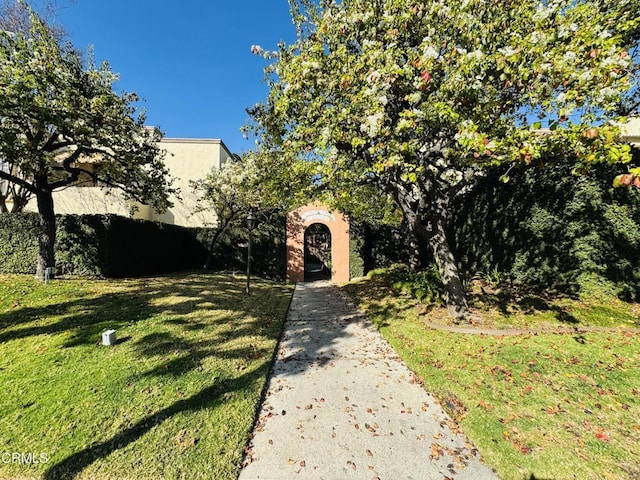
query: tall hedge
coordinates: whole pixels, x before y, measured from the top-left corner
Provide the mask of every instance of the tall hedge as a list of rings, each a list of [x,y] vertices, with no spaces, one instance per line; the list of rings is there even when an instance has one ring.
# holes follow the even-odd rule
[[[567,293],[576,293],[595,284],[630,299],[640,299],[640,191],[634,188],[612,188],[612,178],[625,167],[602,165],[583,175],[572,175],[570,166],[523,169],[509,172],[510,181],[506,184],[500,181],[501,169],[489,170],[485,178],[480,180],[474,192],[453,206],[454,226],[450,232],[456,243],[458,257],[469,277],[478,272],[496,272],[517,285],[538,289],[555,290]]]
[[[201,240],[204,235],[202,230],[131,219],[115,215],[58,215],[57,219],[56,268],[58,273],[88,276],[121,277],[149,275],[201,267],[206,256],[206,248]],[[34,213],[0,214],[0,273],[34,273],[37,253],[37,238],[39,230],[38,215]]]
[[[493,275],[522,288],[574,294],[595,288],[619,295],[624,298],[640,300],[640,190],[635,188],[612,188],[612,179],[627,167],[619,165],[601,165],[582,175],[572,175],[570,164],[552,167],[520,169],[509,171],[510,182],[504,183],[499,179],[505,172],[504,167],[488,169],[470,194],[459,197],[451,207],[451,227],[448,233],[464,276],[468,280],[478,275]],[[358,255],[352,274],[359,275],[372,269],[398,262],[407,263],[409,254],[407,247],[408,232],[401,227],[374,227],[362,222],[352,222],[352,255]],[[433,260],[425,247],[421,253],[425,267]]]
[[[263,277],[278,280],[284,280],[286,273],[286,215],[277,212],[266,219],[262,218],[252,233],[252,272]],[[212,268],[246,272],[248,233],[247,228],[241,227],[230,228],[224,232],[214,249]]]
[[[0,272],[5,273],[35,273],[36,260],[38,249],[37,239],[40,231],[38,215],[31,213],[2,213],[0,216]]]

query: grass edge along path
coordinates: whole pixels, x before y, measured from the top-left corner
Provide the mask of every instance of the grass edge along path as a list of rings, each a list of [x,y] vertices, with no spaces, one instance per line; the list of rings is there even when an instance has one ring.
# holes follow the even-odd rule
[[[43,285],[26,276],[0,276],[0,452],[45,454],[47,462],[0,463],[0,478],[91,479],[236,478],[251,427],[266,381],[291,298],[293,286],[254,279],[252,296],[244,295],[244,277],[227,274],[203,274],[189,273],[130,280],[92,280],[62,279]],[[110,348],[100,345],[102,331],[114,327],[119,342]]]
[[[433,393],[479,449],[486,463],[497,471],[503,480],[634,479],[640,478],[640,380],[637,375],[640,368],[640,334],[624,328],[601,332],[541,333],[506,336],[473,335],[432,329],[428,324],[430,314],[424,315],[424,307],[417,302],[392,290],[380,279],[366,279],[347,284],[343,288],[375,324],[429,391]]]

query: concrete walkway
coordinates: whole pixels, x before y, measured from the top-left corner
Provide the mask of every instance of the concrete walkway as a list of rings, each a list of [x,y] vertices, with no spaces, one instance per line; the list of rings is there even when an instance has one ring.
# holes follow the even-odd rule
[[[297,284],[267,392],[239,480],[268,479],[315,479],[338,480],[348,479],[385,480],[419,479],[494,480],[498,477],[480,461],[478,453],[431,395],[425,392],[391,347],[365,317],[328,282]]]

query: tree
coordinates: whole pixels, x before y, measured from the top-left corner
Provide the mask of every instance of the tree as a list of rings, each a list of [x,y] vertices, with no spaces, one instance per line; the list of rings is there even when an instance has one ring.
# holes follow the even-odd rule
[[[0,169],[0,178],[28,191],[36,198],[42,229],[39,239],[39,251],[36,276],[42,279],[45,268],[54,266],[55,221],[53,192],[85,180],[123,191],[127,198],[150,204],[161,211],[169,207],[168,194],[173,191],[158,143],[162,135],[157,129],[145,128],[145,114],[135,109],[136,95],[127,93],[117,94],[112,90],[117,77],[105,62],[97,68],[91,59],[85,62],[71,44],[61,45],[54,34],[34,12],[30,11],[30,21],[26,31],[0,31],[0,158],[13,167]]]
[[[60,43],[66,36],[66,31],[63,26],[55,21],[59,8],[58,4],[56,0],[40,0],[38,9],[32,8],[36,2],[31,2],[31,6],[22,0],[0,0],[0,29],[12,32],[20,32],[27,35],[31,27],[31,13],[32,9],[38,11],[41,18],[46,20],[46,27],[56,38]],[[76,0],[69,0],[72,2]]]
[[[599,0],[597,3],[599,9],[612,15],[617,21],[612,26],[612,32],[620,37],[622,41],[629,53],[633,58],[633,66],[629,72],[631,87],[623,97],[618,108],[618,113],[623,116],[635,116],[640,115],[640,91],[638,87],[638,80],[640,76],[640,62],[638,62],[640,55],[639,43],[640,41],[640,19],[637,14],[640,10],[640,0],[623,0],[615,2],[611,2],[607,0]]]
[[[301,163],[317,170],[317,184],[338,184],[340,188],[367,183],[393,198],[414,236],[428,243],[443,282],[450,313],[457,322],[470,318],[466,295],[446,229],[449,221],[449,205],[454,197],[465,194],[486,165],[513,162],[534,164],[571,154],[578,158],[576,170],[602,159],[629,160],[629,147],[616,144],[615,108],[629,85],[632,62],[624,40],[614,29],[621,12],[615,9],[598,9],[600,2],[565,0],[537,1],[460,0],[416,2],[412,0],[323,0],[319,2],[300,0],[293,2],[292,13],[298,29],[298,40],[271,53],[254,46],[254,51],[273,60],[265,71],[270,89],[267,100],[253,109],[254,128],[264,149],[280,148],[292,166]]]
[[[231,159],[224,163],[219,169],[215,168],[203,179],[189,183],[199,197],[199,211],[213,212],[216,217],[215,229],[210,242],[209,251],[203,269],[207,270],[210,266],[216,244],[223,233],[228,229],[243,222],[250,212],[264,207],[260,193],[259,170],[253,155],[247,155],[243,158],[235,154]]]
[[[23,2],[16,0],[1,0],[0,5],[0,29],[9,32],[19,32],[28,36],[31,24],[31,17],[30,8]],[[10,212],[6,204],[11,199],[11,212],[21,212],[28,203],[31,197],[31,192],[20,185],[4,180],[0,180],[0,213]],[[58,10],[55,0],[45,0],[40,9],[42,18],[47,19],[46,27],[60,43],[66,35],[64,28],[53,21]],[[6,159],[0,159],[0,169],[20,175],[15,169],[13,163]]]

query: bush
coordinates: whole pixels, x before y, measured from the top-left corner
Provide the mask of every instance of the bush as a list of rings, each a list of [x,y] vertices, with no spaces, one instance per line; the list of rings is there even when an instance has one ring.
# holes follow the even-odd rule
[[[36,266],[36,260],[38,252],[38,236],[40,231],[39,218],[37,214],[31,213],[2,213],[0,216],[0,272],[4,273],[27,274],[35,274]]]
[[[578,176],[572,174],[570,166],[561,166],[524,169],[510,173],[511,180],[506,185],[500,181],[501,169],[489,170],[472,194],[454,204],[451,234],[457,248],[457,254],[469,278],[477,272],[497,270],[517,286],[576,294],[597,284],[628,299],[640,299],[640,192],[636,189],[615,189],[611,186],[613,177],[624,167],[601,165],[586,174]]]
[[[284,280],[286,273],[286,216],[281,214],[275,214],[266,219],[262,219],[252,233],[252,273],[273,280]],[[222,234],[214,248],[212,264],[213,269],[220,269],[245,272],[246,268],[248,233],[247,229],[243,227],[230,228]],[[208,246],[210,242],[203,242]]]
[[[362,220],[351,219],[350,221],[350,235],[351,239],[350,252],[350,268],[351,278],[363,276],[376,269],[382,269],[397,264],[408,263],[410,254],[407,240],[410,236],[405,224],[397,225],[372,225]],[[423,255],[424,259],[428,255]]]
[[[114,215],[57,215],[56,268],[58,274],[106,277],[125,277],[157,274],[202,267],[206,255],[206,249],[201,240],[204,235],[203,230],[132,219]],[[0,214],[0,273],[34,274],[38,248],[39,221],[37,213]]]
[[[370,271],[370,277],[382,276],[391,287],[421,301],[426,304],[435,305],[444,305],[444,290],[442,282],[436,266],[432,265],[427,269],[420,271],[412,271],[407,265],[401,264],[395,264],[388,268],[378,269]]]

